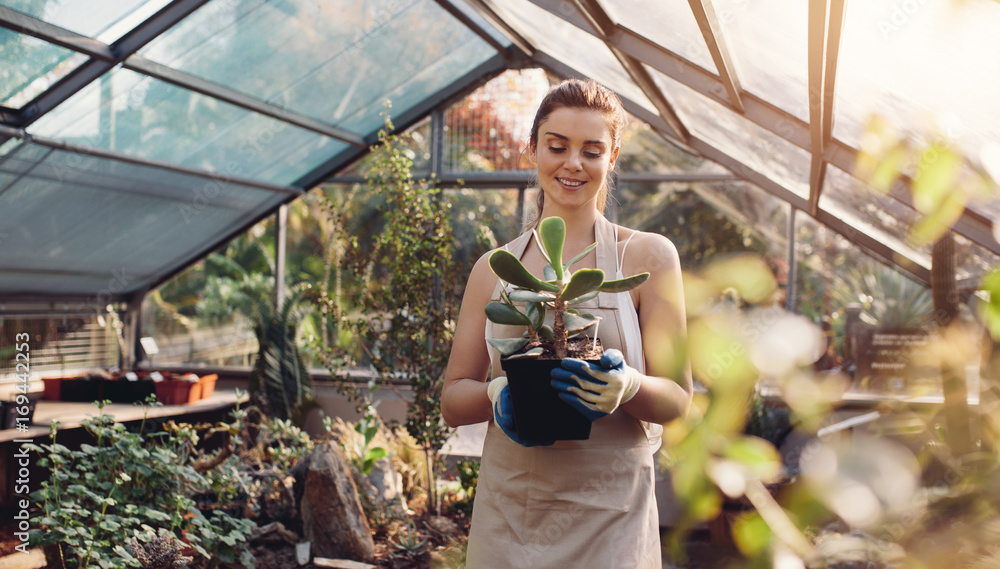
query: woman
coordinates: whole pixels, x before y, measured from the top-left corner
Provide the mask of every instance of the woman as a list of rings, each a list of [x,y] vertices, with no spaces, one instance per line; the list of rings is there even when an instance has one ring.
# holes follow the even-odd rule
[[[691,400],[692,380],[675,347],[686,331],[680,268],[676,249],[666,237],[616,226],[602,216],[608,191],[607,179],[618,157],[626,115],[616,94],[596,83],[569,79],[551,90],[539,106],[530,135],[529,152],[538,169],[540,219],[559,215],[566,223],[565,259],[571,258],[597,240],[599,246],[570,268],[595,267],[617,277],[649,271],[649,281],[629,292],[600,295],[582,306],[602,319],[598,334],[608,352],[598,366],[567,358],[553,374],[554,384],[592,423],[590,439],[534,446],[519,441],[513,428],[506,383],[497,353],[484,341],[486,336],[513,335],[515,331],[497,330],[485,318],[484,307],[498,297],[501,285],[488,264],[489,253],[478,260],[469,277],[442,393],[442,414],[451,426],[489,421],[469,539],[466,568],[662,567],[653,481],[661,424],[685,415]],[[534,274],[541,274],[546,261],[530,231],[505,246]]]

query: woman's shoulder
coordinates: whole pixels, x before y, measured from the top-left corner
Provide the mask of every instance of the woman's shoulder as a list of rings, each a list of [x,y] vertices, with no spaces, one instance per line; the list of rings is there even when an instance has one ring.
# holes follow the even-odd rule
[[[637,230],[629,228],[623,226],[619,226],[618,243],[620,250],[624,248],[627,242],[627,254],[631,255],[634,248],[638,249],[638,252],[645,255],[670,256],[677,257],[677,249],[671,240],[662,234]]]

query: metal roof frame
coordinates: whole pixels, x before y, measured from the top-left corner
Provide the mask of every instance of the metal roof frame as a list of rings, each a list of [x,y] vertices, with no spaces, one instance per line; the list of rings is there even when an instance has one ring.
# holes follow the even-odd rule
[[[615,30],[604,38],[609,45],[639,60],[732,111],[740,114],[758,126],[767,130],[812,154],[812,130],[810,125],[791,114],[744,90],[739,97],[744,107],[741,113],[723,93],[728,93],[727,86],[719,77],[673,52],[652,42],[621,24],[615,24]],[[966,207],[953,229],[960,234],[995,254],[1000,255],[1000,244],[992,236],[991,223]],[[858,155],[858,150],[830,136],[832,129],[827,129],[828,143],[824,146],[823,161],[848,172],[852,171]],[[890,195],[908,207],[913,207],[912,200],[903,196],[906,192],[893,192]],[[829,0],[839,5],[839,17],[836,5],[830,10],[842,23],[844,0]],[[832,89],[829,97],[824,97],[824,104],[830,106],[824,120],[832,120]],[[531,1],[558,16],[563,17],[558,10],[539,0]],[[591,34],[587,26],[580,26],[578,19],[563,18]],[[900,181],[904,190],[913,181],[902,175]],[[839,42],[839,23],[836,37],[829,40]],[[832,88],[835,71],[830,73]],[[809,212],[808,204],[801,210]],[[534,59],[542,63],[536,54]]]
[[[714,74],[613,20],[598,0],[531,0],[534,4],[604,42],[629,77],[656,109],[656,113],[623,97],[625,108],[681,149],[701,155],[720,164],[854,242],[870,254],[897,267],[925,283],[930,282],[927,269],[901,257],[899,252],[819,206],[829,164],[850,173],[860,151],[832,136],[834,92],[841,37],[846,17],[844,0],[809,0],[808,43],[809,121],[805,121],[743,89],[724,34],[711,0],[687,0],[718,73]],[[246,179],[240,182],[286,195],[275,208],[288,202],[362,156],[377,139],[377,131],[364,133],[351,132],[138,56],[137,51],[210,1],[206,0],[174,0],[110,45],[0,5],[0,26],[88,56],[86,61],[21,108],[0,107],[0,144],[17,137],[45,146],[210,178],[212,173],[27,134],[24,129],[117,66],[235,106],[350,145],[286,187]],[[810,154],[809,195],[805,199],[691,133],[647,69],[654,69]],[[494,10],[496,0],[433,0],[437,5],[496,51],[496,55],[393,118],[398,129],[406,128],[468,93],[506,69],[537,65],[563,77],[585,75],[537,48]],[[966,207],[952,229],[992,253],[1000,256],[1000,245],[993,236],[992,221]],[[198,250],[191,252],[157,279],[157,286],[274,211],[270,209],[239,227],[224,232]],[[488,174],[458,175],[469,187],[484,187],[498,183],[526,184],[524,173]],[[910,209],[915,209],[908,187],[913,182],[904,176],[887,195]],[[619,178],[670,181],[669,176],[622,174]],[[511,43],[508,47],[493,30],[485,29],[470,13],[471,9]],[[724,175],[706,175],[708,180],[731,179]]]
[[[29,126],[33,122],[125,60],[151,41],[209,1],[210,0],[173,0],[170,4],[131,30],[109,47],[111,59],[98,59],[93,57],[26,105],[20,113],[16,124],[10,125],[22,128]]]

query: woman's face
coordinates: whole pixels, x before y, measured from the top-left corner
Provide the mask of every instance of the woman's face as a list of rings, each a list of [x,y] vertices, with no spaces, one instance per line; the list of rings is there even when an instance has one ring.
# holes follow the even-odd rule
[[[539,183],[545,194],[546,204],[553,204],[568,209],[574,209],[587,204],[595,204],[598,195],[604,186],[608,172],[612,169],[618,154],[618,148],[613,147],[612,134],[602,113],[595,110],[563,107],[555,110],[539,124],[536,145],[531,151],[532,159],[536,160]]]

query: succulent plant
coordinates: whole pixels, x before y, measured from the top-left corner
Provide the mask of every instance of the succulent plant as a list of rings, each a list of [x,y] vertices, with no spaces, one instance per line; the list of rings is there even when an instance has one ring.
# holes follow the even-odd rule
[[[503,249],[498,250],[489,257],[489,264],[497,277],[515,287],[509,294],[502,286],[499,301],[492,301],[485,308],[487,319],[497,324],[525,326],[525,334],[519,338],[487,338],[488,342],[503,355],[509,357],[539,356],[545,350],[539,345],[545,341],[552,342],[556,357],[561,359],[567,356],[567,340],[597,325],[599,318],[589,313],[582,313],[570,306],[595,298],[600,292],[616,293],[631,290],[646,281],[650,276],[648,272],[616,280],[605,280],[605,273],[599,269],[582,268],[570,273],[569,267],[585,256],[597,246],[596,242],[563,264],[563,252],[566,230],[565,223],[560,217],[547,217],[539,225],[535,236],[547,261],[542,279],[531,274],[516,256]],[[544,324],[547,309],[553,311],[553,326]],[[528,346],[535,346],[521,354],[516,353]],[[513,303],[525,303],[523,311]]]

